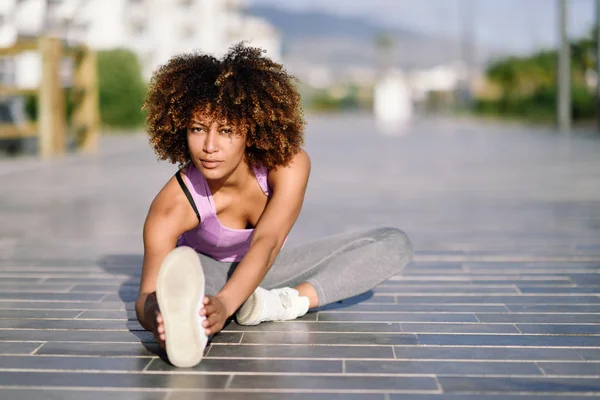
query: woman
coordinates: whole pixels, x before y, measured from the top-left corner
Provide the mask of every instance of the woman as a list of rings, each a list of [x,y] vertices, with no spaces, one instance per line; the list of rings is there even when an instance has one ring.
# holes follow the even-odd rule
[[[310,172],[310,158],[302,148],[304,123],[299,96],[292,79],[280,65],[263,56],[261,50],[237,44],[220,60],[208,55],[190,54],[175,57],[154,73],[145,104],[150,141],[159,159],[179,164],[180,168],[152,201],[144,227],[144,260],[136,312],[142,326],[153,333],[174,365],[183,367],[196,365],[201,360],[208,338],[221,330],[228,319],[235,314],[238,324],[253,325],[266,321],[288,320],[300,317],[310,309],[363,293],[402,270],[412,257],[412,248],[405,234],[394,227],[342,234],[300,246],[281,249],[300,212]]]

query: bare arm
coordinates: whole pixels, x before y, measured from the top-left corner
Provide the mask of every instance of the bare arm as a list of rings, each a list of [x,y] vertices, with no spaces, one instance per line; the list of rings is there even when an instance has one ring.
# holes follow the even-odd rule
[[[144,255],[139,294],[135,306],[137,316],[140,323],[146,330],[153,331],[158,307],[155,293],[157,276],[162,262],[168,253],[176,247],[177,240],[181,234],[195,227],[199,222],[194,211],[174,176],[172,177],[154,199],[150,207],[143,229]]]
[[[303,151],[295,156],[291,164],[286,167],[281,167],[269,173],[269,182],[273,192],[270,200],[255,229],[250,248],[228,281],[216,296],[225,306],[228,316],[232,315],[246,300],[259,285],[269,270],[299,214],[302,206],[310,172],[310,160],[307,154]]]

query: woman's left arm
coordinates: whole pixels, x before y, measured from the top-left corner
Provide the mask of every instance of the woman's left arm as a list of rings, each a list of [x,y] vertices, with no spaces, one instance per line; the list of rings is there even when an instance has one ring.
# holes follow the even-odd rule
[[[269,172],[269,181],[272,191],[268,204],[255,229],[249,250],[241,261],[228,281],[217,295],[216,299],[221,302],[226,311],[226,318],[232,315],[248,298],[259,285],[274,262],[277,255],[296,220],[301,210],[310,172],[310,160],[306,152],[302,151],[295,155],[291,163],[285,167],[280,167],[273,171]]]

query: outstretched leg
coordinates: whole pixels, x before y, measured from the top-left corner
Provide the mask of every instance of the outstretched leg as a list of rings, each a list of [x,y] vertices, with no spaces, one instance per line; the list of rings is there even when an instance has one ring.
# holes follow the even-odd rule
[[[237,315],[238,322],[245,325],[253,325],[263,321],[293,319],[306,313],[308,309],[328,304],[366,292],[390,277],[399,273],[412,260],[413,252],[410,242],[403,232],[395,228],[379,228],[365,231],[340,234],[314,242],[282,250],[261,284],[239,311]]]
[[[313,298],[310,307],[321,306],[364,293],[393,276],[400,273],[413,257],[412,245],[404,232],[396,228],[383,227],[379,228],[336,235],[315,242],[289,248],[282,250],[260,286],[267,289],[285,286],[295,287]],[[318,298],[318,303],[314,305],[314,297],[310,295],[312,287]]]

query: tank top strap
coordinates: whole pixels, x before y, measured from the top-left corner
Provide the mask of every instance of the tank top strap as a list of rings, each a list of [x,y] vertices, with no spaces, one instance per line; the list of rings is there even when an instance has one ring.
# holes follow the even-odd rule
[[[190,190],[190,193],[198,211],[201,222],[206,221],[208,217],[213,215],[210,200],[210,193],[206,181],[201,173],[191,161],[184,169],[184,179],[186,184]]]
[[[266,167],[262,166],[253,166],[253,170],[256,178],[261,188],[266,195],[269,196],[271,195],[271,191],[269,186],[268,183],[267,176],[268,178],[268,170]]]

